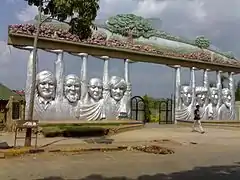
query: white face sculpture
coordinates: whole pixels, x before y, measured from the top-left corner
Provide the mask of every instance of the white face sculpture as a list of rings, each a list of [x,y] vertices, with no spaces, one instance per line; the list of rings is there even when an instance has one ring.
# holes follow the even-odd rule
[[[190,87],[188,86],[182,86],[181,89],[181,96],[182,102],[185,106],[189,106],[191,104],[192,98],[192,92]]]
[[[45,99],[53,99],[55,95],[55,93],[56,83],[55,78],[51,72],[47,71],[43,71],[39,73],[38,72],[36,80],[37,82],[37,89],[39,96],[40,96]]]
[[[71,74],[65,77],[64,88],[64,94],[66,98],[69,102],[73,103],[78,101],[80,96],[80,79],[75,75]]]
[[[210,100],[213,105],[216,106],[218,102],[219,98],[218,93],[218,89],[216,88],[210,88]]]
[[[88,88],[88,92],[90,96],[93,100],[98,101],[102,98],[103,87],[102,80],[98,78],[93,78],[91,79],[90,79]]]
[[[116,101],[120,101],[123,97],[127,87],[127,85],[124,79],[121,78],[116,76],[112,76],[109,82],[110,90],[110,94],[112,98]]]
[[[203,106],[207,97],[207,93],[208,93],[207,89],[203,87],[196,87],[196,100],[197,104],[201,107]]]
[[[232,100],[231,91],[227,88],[223,88],[222,91],[222,101],[225,105],[225,106],[229,108],[231,105],[231,98]]]

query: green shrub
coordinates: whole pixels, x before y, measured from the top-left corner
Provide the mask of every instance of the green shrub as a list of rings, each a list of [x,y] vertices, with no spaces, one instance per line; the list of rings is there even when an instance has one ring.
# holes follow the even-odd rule
[[[151,122],[159,122],[159,117],[154,114],[151,114],[150,121]]]
[[[209,48],[210,44],[210,40],[209,40],[203,36],[198,36],[195,40],[195,45],[199,47],[200,48],[206,49]]]
[[[99,127],[80,126],[73,125],[69,125],[63,126],[65,125],[61,125],[59,126],[55,126],[43,127],[42,130],[42,134],[46,137],[76,137],[99,136],[103,136],[108,134],[109,130],[109,128]]]

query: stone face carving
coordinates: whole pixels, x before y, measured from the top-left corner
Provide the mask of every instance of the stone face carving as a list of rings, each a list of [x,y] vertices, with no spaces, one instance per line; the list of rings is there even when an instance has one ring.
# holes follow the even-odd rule
[[[80,101],[80,108],[79,106],[80,112],[80,119],[92,121],[101,120],[106,118],[104,110],[104,104],[105,100],[103,98],[103,94],[102,96],[103,91],[103,87],[102,80],[98,78],[92,78],[89,80],[88,87],[88,92],[86,93],[84,98],[83,101]]]
[[[192,88],[189,86],[181,86],[181,93],[180,91],[181,101],[182,102],[181,105],[183,107],[187,107],[191,104],[192,100]]]
[[[53,74],[49,71],[47,71],[45,70],[38,73],[36,77],[36,93],[35,102],[34,100],[35,105],[34,118],[37,119],[43,119],[41,118],[48,119],[52,119],[55,107],[55,96],[56,84],[56,80]]]
[[[55,62],[55,74],[45,70],[38,73],[36,77],[36,95],[34,103],[34,118],[40,120],[84,120],[88,121],[107,120],[115,120],[121,118],[125,118],[129,117],[130,113],[131,85],[128,78],[128,61],[124,60],[125,66],[125,79],[113,75],[109,80],[108,69],[108,62],[109,58],[106,56],[102,57],[104,60],[103,80],[96,78],[91,78],[87,83],[87,61],[88,55],[84,53],[77,54],[82,60],[82,66],[80,71],[81,77],[80,79],[77,75],[71,74],[64,76],[63,50],[52,50],[49,52],[57,54]],[[28,47],[27,50],[30,50],[30,55],[28,65],[26,92],[27,105],[29,106],[29,99],[31,84],[32,70],[32,48]]]
[[[64,87],[64,95],[67,100],[71,103],[76,103],[80,98],[80,81],[79,77],[73,74],[72,74],[65,76]]]
[[[56,81],[54,76],[50,71],[46,71],[46,70],[38,73],[36,77],[37,91],[38,97],[42,99],[44,101],[49,101],[54,99],[55,97]]]
[[[102,99],[103,88],[103,84],[101,79],[97,78],[94,78],[90,79],[88,86],[88,93],[90,98],[89,101],[93,102],[97,102],[101,99]]]
[[[127,109],[127,98],[125,93],[127,89],[127,85],[126,81],[122,78],[116,76],[112,76],[109,81],[109,84],[108,84],[110,92],[110,96],[106,99],[108,105],[106,106],[108,106],[106,114],[107,119],[112,119],[116,117],[117,119],[119,118],[126,117],[128,112]]]
[[[213,87],[209,88],[208,81],[208,73],[207,75],[208,70],[204,70],[203,81],[203,86],[199,86],[195,87],[195,81],[194,70],[192,67],[191,73],[191,77],[190,86],[181,86],[180,81],[180,73],[179,66],[175,66],[176,72],[175,70],[176,76],[176,88],[175,96],[179,99],[175,99],[176,104],[175,109],[175,120],[193,120],[193,112],[196,105],[200,106],[201,119],[206,120],[235,120],[235,111],[234,102],[235,104],[234,95],[234,88],[233,73],[229,73],[229,88],[225,88],[221,89],[221,73],[219,70],[217,73],[217,87]]]
[[[218,109],[217,107],[219,99],[219,92],[218,88],[214,87],[210,88],[209,102],[207,106],[206,105],[205,113],[205,117],[202,119],[207,120],[212,120],[217,119],[217,109]]]
[[[180,83],[180,77],[179,70],[176,71],[176,81],[178,81],[179,82],[175,84],[181,87],[176,87],[176,91],[175,94],[179,94],[178,90],[179,91],[180,89],[180,100],[176,100],[176,102],[180,102],[180,104],[177,108],[176,106],[175,115],[175,119],[178,120],[189,120],[193,119],[193,107],[195,103],[195,67],[192,67],[190,73],[191,78],[190,82],[190,86],[181,86]],[[181,67],[176,67],[179,68]]]
[[[233,115],[232,113],[234,112],[232,112],[231,103],[232,97],[230,89],[226,88],[223,88],[222,91],[222,104],[219,109],[218,112],[218,119],[221,120],[231,120]]]
[[[209,102],[205,102],[208,101],[208,92],[207,88],[201,86],[197,86],[195,92],[196,90],[196,96],[195,105],[199,105],[200,107],[200,116],[202,119],[205,115],[205,109],[208,103]]]

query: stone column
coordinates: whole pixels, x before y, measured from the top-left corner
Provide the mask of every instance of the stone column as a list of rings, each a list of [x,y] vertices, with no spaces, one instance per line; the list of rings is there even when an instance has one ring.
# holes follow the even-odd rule
[[[130,80],[129,71],[129,65],[130,61],[129,59],[125,59],[124,62],[124,72],[125,80],[127,84],[127,89],[125,95],[126,93],[126,98],[127,98],[125,103],[126,105],[127,117],[130,118],[131,116],[131,102],[132,92]]]
[[[126,59],[124,61],[124,74],[126,83],[129,83],[129,61],[130,60]]]
[[[107,100],[110,95],[108,83],[109,83],[109,59],[111,59],[107,56],[102,56],[101,59],[103,59],[104,63],[103,74],[103,98],[106,103],[107,101]],[[103,106],[102,116],[101,114],[101,119],[105,119],[106,117],[106,113],[109,109],[108,110],[109,106],[110,105],[105,104],[104,108]]]
[[[26,103],[25,112],[25,118],[27,118],[28,113],[27,111],[29,110],[30,102],[30,96],[32,85],[33,71],[32,73],[33,65],[33,49],[35,49],[31,46],[27,46],[20,49],[31,51],[30,52],[30,53],[27,65],[27,76],[25,90],[25,99]],[[36,64],[36,72],[38,72],[38,57],[37,55]]]
[[[219,96],[218,100],[217,109],[219,108],[221,104],[222,90],[221,79],[221,75],[222,71],[217,71],[217,82],[216,86],[218,90],[218,98]]]
[[[61,100],[58,98],[62,98],[63,96],[64,77],[64,65],[63,58],[64,54],[63,50],[51,50],[53,51],[49,51],[56,54],[56,59],[54,63],[54,68],[56,80],[56,86],[57,84],[56,92],[56,96],[57,100]]]
[[[175,91],[175,109],[180,109],[180,95],[181,79],[181,67],[180,65],[176,65],[174,66],[175,70],[175,89],[174,87]]]
[[[203,87],[207,89],[208,90],[207,94],[207,98],[205,98],[204,106],[206,107],[209,103],[209,86],[208,73],[209,69],[204,69],[203,76]]]
[[[209,69],[204,69],[203,76],[203,86],[208,89],[209,89],[209,84],[208,75]]]
[[[195,98],[195,90],[196,86],[195,77],[195,72],[196,68],[194,67],[192,67],[191,70],[191,78],[190,83],[192,90],[192,94],[194,100]]]
[[[109,94],[109,89],[108,85],[109,79],[109,57],[107,56],[103,56],[100,58],[104,60],[103,78],[103,97],[106,98]]]
[[[56,110],[56,114],[53,115],[54,119],[58,119],[61,118],[61,112],[62,112],[61,108],[61,104],[63,100],[64,78],[64,65],[63,58],[64,54],[63,50],[52,50],[49,52],[56,54],[56,58],[54,62],[54,70],[56,81],[56,89],[55,100],[56,104],[55,106]]]
[[[85,95],[86,96],[88,89],[87,74],[87,68],[88,54],[86,53],[79,53],[78,56],[80,56],[82,60],[81,73],[80,71],[81,85],[81,99],[84,99]]]
[[[228,73],[229,81],[229,88],[231,92],[231,109],[232,115],[230,120],[234,120],[235,118],[235,112],[236,114],[235,107],[235,94],[234,81],[234,77],[233,79],[234,72],[230,72]]]

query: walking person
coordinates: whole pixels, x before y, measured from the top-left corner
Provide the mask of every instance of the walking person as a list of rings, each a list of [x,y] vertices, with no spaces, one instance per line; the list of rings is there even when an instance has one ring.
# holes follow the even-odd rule
[[[193,132],[197,131],[200,132],[196,129],[199,128],[201,134],[202,132],[202,134],[206,132],[204,131],[202,126],[201,123],[200,118],[201,120],[200,115],[200,109],[199,111],[200,107],[199,105],[196,105],[196,109],[194,111],[194,118],[193,131],[192,129]]]

